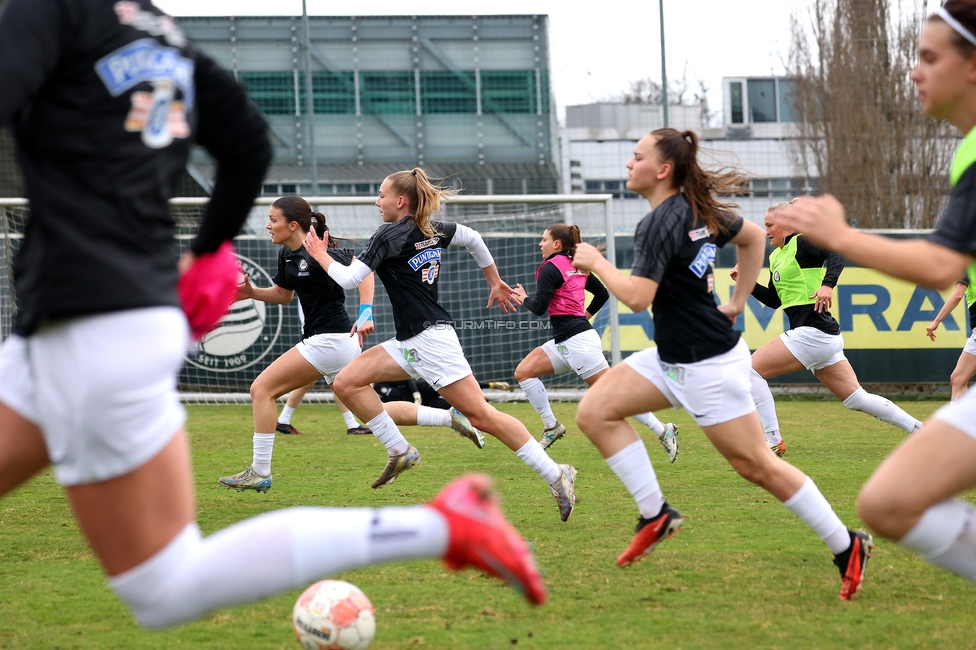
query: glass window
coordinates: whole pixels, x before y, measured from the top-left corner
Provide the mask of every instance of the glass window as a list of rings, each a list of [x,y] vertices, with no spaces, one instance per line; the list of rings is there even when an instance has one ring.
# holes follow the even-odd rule
[[[238,72],[238,79],[245,88],[248,96],[261,112],[266,115],[294,115],[296,111],[294,77],[292,72]]]
[[[314,72],[312,78],[314,113],[319,114],[355,114],[355,88],[352,72]]]
[[[416,114],[416,101],[413,72],[407,71],[397,72],[360,72],[360,95],[362,112],[366,114]]]
[[[342,195],[352,195],[353,191],[353,187],[352,184],[336,184],[335,186],[337,194]]]
[[[497,195],[514,195],[523,194],[523,184],[522,179],[495,179],[493,182],[493,193]]]
[[[552,194],[556,193],[557,187],[557,182],[555,179],[545,178],[539,178],[535,179],[526,179],[526,189],[528,194]]]
[[[742,84],[742,82],[730,82],[731,112],[731,122],[734,124],[741,124],[744,120]]]
[[[769,197],[769,179],[752,179],[750,182],[750,188],[752,189],[754,197]]]
[[[747,83],[749,112],[751,123],[765,123],[777,121],[775,87],[775,79],[749,79]]]
[[[279,190],[277,184],[265,184],[262,188],[262,194],[267,195],[277,195]]]
[[[470,178],[466,179],[462,179],[460,193],[465,194],[487,194],[488,189],[487,179],[479,178]]]
[[[779,122],[796,122],[796,113],[794,99],[794,94],[796,87],[796,81],[792,79],[778,79]]]
[[[473,72],[456,71],[421,71],[421,93],[422,113],[427,114],[458,113],[477,113],[476,85]]]
[[[536,99],[535,94],[535,71],[524,71],[512,70],[498,71],[484,70],[480,72],[481,78],[482,110],[486,113],[531,113],[535,112]]]
[[[284,195],[295,195],[297,192],[297,184],[281,184],[281,193]]]
[[[372,194],[372,188],[371,184],[367,183],[356,183],[355,186],[355,194],[359,196],[367,196]]]

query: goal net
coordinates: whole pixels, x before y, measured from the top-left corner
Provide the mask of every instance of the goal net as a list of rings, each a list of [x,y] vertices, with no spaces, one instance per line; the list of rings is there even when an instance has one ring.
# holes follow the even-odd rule
[[[498,195],[494,196],[459,196],[443,207],[440,219],[461,222],[479,231],[491,251],[503,280],[513,287],[519,282],[531,296],[536,288],[535,272],[542,260],[538,244],[546,227],[561,222],[579,225],[585,242],[607,244],[608,254],[629,267],[629,235],[613,235],[612,198],[607,195]],[[482,271],[464,247],[451,246],[444,250],[439,279],[439,301],[452,316],[467,359],[491,400],[518,399],[521,395],[513,376],[516,366],[531,351],[552,337],[548,317],[537,317],[521,306],[514,314],[503,314],[497,306],[486,309],[489,290]],[[184,401],[195,403],[249,402],[248,387],[262,370],[301,339],[298,299],[287,305],[275,305],[248,299],[236,302],[217,328],[188,353],[178,382]],[[358,254],[381,222],[371,197],[325,197],[308,199],[313,206],[326,215],[331,233]],[[259,198],[235,244],[241,267],[255,286],[268,287],[276,271],[279,246],[272,244],[266,229],[268,206],[275,198]],[[4,339],[11,331],[15,300],[10,263],[19,246],[29,210],[25,200],[0,198],[0,222],[4,235],[0,255],[0,326]],[[207,199],[181,198],[171,201],[181,247],[186,246],[198,228]],[[367,348],[396,335],[386,288],[377,280],[373,308],[376,330],[366,341]],[[608,360],[619,359],[616,306],[613,297],[592,320],[602,339]],[[543,378],[555,398],[577,398],[585,384],[574,372]],[[322,381],[305,398],[314,401],[333,399]],[[358,312],[358,291],[347,291],[347,310],[353,320]],[[500,390],[506,381],[513,390]]]

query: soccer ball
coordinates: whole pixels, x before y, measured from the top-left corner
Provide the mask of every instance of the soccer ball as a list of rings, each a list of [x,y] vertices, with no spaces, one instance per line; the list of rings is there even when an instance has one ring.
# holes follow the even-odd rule
[[[363,592],[356,586],[344,581],[332,580],[323,580],[308,587],[297,600],[293,610],[293,627],[299,642],[305,650],[365,650],[373,639],[375,632],[375,616],[372,604]]]

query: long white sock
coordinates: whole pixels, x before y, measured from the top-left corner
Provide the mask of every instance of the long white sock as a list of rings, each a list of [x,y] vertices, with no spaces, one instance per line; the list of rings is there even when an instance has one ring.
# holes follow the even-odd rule
[[[451,427],[451,416],[450,411],[442,409],[438,409],[421,405],[417,405],[417,426]]]
[[[343,413],[344,420],[348,430],[359,426],[359,425],[354,415],[349,411]]]
[[[976,583],[976,508],[959,499],[950,499],[928,509],[916,526],[899,541],[900,545],[913,549],[925,559],[971,581]]]
[[[526,395],[527,399],[543,420],[544,428],[548,429],[556,426],[557,420],[553,414],[546,389],[540,379],[536,378],[530,378],[518,383]]]
[[[384,410],[377,416],[365,424],[373,434],[386,448],[390,456],[396,455],[406,452],[409,444],[403,436],[390,416]]]
[[[279,416],[277,421],[282,424],[290,424],[290,420],[296,408],[291,407],[286,404],[283,408]]]
[[[810,477],[806,477],[805,482],[795,494],[782,504],[812,529],[827,545],[835,556],[850,547],[850,536],[846,527],[836,515],[827,501]]]
[[[252,440],[252,469],[263,476],[268,476],[271,471],[271,462],[275,437],[275,433],[266,434],[254,432]]]
[[[192,620],[218,608],[260,599],[283,591],[300,587],[326,576],[389,560],[441,557],[446,551],[449,533],[446,520],[436,510],[422,506],[410,508],[356,509],[350,508],[290,508],[248,519],[203,539],[196,524],[190,524],[156,555],[134,568],[107,581],[111,587],[128,606],[139,623],[146,627],[161,628]]]
[[[664,424],[651,413],[647,412],[642,414],[633,415],[632,418],[652,430],[659,438],[664,435],[666,429]]]
[[[559,480],[562,471],[559,466],[542,448],[536,440],[531,438],[515,454],[527,465],[535,471],[550,484],[552,484]]]
[[[762,423],[766,440],[769,445],[775,445],[782,441],[774,399],[767,382],[758,372],[752,369],[750,373],[752,396]]]
[[[621,481],[637,503],[641,516],[645,518],[651,518],[660,513],[665,501],[643,441],[638,440],[612,456],[606,459],[608,465]]]
[[[921,422],[888,400],[878,395],[867,393],[861,386],[843,402],[846,407],[869,414],[884,422],[892,424],[910,433],[922,426]]]

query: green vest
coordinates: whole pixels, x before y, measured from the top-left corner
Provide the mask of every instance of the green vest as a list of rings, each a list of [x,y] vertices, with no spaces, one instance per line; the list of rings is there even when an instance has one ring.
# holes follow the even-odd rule
[[[966,288],[965,294],[967,307],[971,307],[976,301],[976,277],[974,277],[974,266],[976,266],[976,261],[974,264],[970,266],[967,272],[969,283]]]
[[[964,138],[954,154],[950,172],[950,186],[954,187],[963,174],[976,160],[976,128],[973,128]],[[976,258],[973,263],[967,269],[970,281],[966,294],[967,304],[971,305],[976,299],[976,293],[970,293],[975,290],[973,286],[973,280],[976,276]]]
[[[813,296],[822,285],[825,274],[825,268],[801,268],[796,259],[797,246],[799,235],[795,235],[782,248],[778,248],[770,253],[770,272],[776,292],[784,308],[815,303]]]

